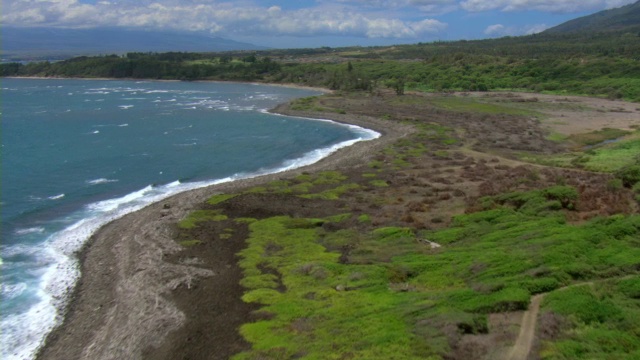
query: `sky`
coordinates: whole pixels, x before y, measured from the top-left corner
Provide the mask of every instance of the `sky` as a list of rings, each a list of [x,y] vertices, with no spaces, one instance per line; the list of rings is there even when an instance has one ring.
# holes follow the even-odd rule
[[[333,47],[359,45],[367,46],[514,36],[536,33],[574,18],[636,2],[638,0],[289,0],[283,1],[263,0],[0,0],[0,22],[3,26],[76,28],[117,27],[153,30],[174,30],[199,32],[258,45],[279,48],[292,48],[328,46]]]

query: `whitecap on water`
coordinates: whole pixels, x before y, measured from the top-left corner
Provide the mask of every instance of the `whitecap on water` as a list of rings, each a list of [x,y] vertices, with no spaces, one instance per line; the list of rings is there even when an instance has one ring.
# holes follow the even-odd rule
[[[102,201],[88,205],[89,210],[99,211],[103,212],[112,211],[116,209],[120,206],[134,201],[143,197],[154,189],[152,186],[148,186],[140,190],[126,195],[120,198],[111,199]]]
[[[118,180],[116,179],[98,178],[100,179],[88,180],[87,179],[86,183],[92,185],[96,185],[100,184],[118,182]]]
[[[49,200],[57,200],[61,199],[65,197],[65,194],[60,194],[56,195],[48,197]]]
[[[95,95],[110,94],[110,92],[108,91],[87,91],[82,94],[91,95]]]
[[[33,234],[42,233],[46,230],[42,227],[29,227],[31,228],[19,229],[15,230],[15,234],[18,235],[22,235]]]

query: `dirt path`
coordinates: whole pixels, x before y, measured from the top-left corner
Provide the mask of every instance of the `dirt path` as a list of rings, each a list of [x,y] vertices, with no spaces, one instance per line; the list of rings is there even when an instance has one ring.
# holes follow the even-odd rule
[[[520,331],[517,339],[513,347],[507,356],[507,360],[526,360],[531,350],[535,336],[535,332],[538,314],[542,300],[545,294],[538,294],[533,297],[528,310],[524,312]]]

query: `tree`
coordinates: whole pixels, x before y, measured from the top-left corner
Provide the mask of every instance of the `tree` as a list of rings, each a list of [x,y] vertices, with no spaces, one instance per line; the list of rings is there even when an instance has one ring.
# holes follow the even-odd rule
[[[255,63],[257,60],[257,58],[255,54],[253,54],[248,56],[247,56],[243,58],[243,62],[250,63]]]
[[[387,87],[394,89],[397,95],[399,96],[404,95],[405,87],[405,79],[403,78],[396,78],[387,82]]]

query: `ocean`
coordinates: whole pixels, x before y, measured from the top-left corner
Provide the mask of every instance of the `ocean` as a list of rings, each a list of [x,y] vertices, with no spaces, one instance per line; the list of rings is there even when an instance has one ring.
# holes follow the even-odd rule
[[[61,312],[79,275],[78,264],[74,254],[99,227],[130,212],[177,193],[208,185],[277,172],[313,163],[342,147],[380,136],[371,130],[324,121],[282,116],[267,113],[267,109],[293,98],[317,95],[317,91],[251,84],[200,82],[183,82],[47,79],[1,79],[0,221],[2,239],[0,245],[0,358],[5,359],[32,359],[51,329],[62,320]]]

